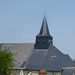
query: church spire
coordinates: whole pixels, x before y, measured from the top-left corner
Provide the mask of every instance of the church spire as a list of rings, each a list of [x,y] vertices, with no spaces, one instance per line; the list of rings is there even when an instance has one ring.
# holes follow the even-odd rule
[[[46,16],[44,14],[44,16],[41,28],[40,33],[36,36],[35,49],[48,49],[49,45],[52,44],[53,44],[53,37],[50,35],[47,23]]]
[[[47,23],[46,16],[44,16],[41,29],[39,34],[43,36],[47,35],[51,35],[49,33],[49,31]]]
[[[39,32],[38,36],[51,36],[49,32],[48,26],[45,14],[44,16],[41,28],[40,33]]]

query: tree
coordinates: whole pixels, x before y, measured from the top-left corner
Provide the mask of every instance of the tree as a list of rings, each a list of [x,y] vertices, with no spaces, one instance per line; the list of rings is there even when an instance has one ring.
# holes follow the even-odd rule
[[[12,71],[12,67],[14,64],[13,65],[14,58],[13,60],[13,55],[9,50],[9,49],[2,50],[2,45],[0,45],[0,75],[10,75],[11,71]]]

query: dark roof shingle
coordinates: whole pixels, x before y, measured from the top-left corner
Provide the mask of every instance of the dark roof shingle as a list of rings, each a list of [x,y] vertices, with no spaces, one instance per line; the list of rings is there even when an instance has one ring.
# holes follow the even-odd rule
[[[34,70],[38,70],[43,69],[51,71],[61,71],[63,67],[70,67],[75,66],[75,65],[69,56],[66,56],[61,52],[54,46],[51,44],[48,49],[35,49],[30,59],[29,60],[27,65],[27,69]],[[66,60],[67,60],[67,61],[66,62]]]

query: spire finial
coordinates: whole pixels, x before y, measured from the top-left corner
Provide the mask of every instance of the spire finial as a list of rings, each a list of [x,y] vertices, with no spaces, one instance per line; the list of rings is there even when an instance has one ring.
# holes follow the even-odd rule
[[[46,17],[46,7],[44,7],[44,17]]]

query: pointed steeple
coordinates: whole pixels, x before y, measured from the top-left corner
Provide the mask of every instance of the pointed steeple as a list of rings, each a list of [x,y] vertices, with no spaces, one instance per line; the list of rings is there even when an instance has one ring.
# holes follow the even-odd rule
[[[44,16],[41,29],[39,34],[36,36],[36,40],[35,45],[34,44],[35,49],[48,49],[49,45],[52,44],[53,44],[53,37],[50,35],[47,23],[46,16]]]
[[[48,26],[45,14],[44,16],[41,28],[40,33],[39,32],[38,36],[51,36],[49,32]]]

